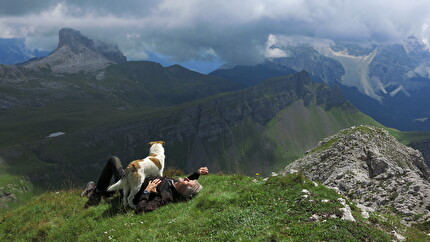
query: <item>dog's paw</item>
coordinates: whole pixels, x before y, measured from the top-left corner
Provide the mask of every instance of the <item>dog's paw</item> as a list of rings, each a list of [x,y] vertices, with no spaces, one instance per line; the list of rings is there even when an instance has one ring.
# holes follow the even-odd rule
[[[128,206],[129,206],[133,209],[137,208],[136,207],[132,201],[131,200],[128,204]]]

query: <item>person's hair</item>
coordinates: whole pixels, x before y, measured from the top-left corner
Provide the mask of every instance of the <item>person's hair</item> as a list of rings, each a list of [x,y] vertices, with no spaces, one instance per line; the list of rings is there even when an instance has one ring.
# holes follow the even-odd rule
[[[178,191],[182,197],[189,199],[196,195],[202,190],[203,186],[197,181],[195,181],[195,185],[191,186],[185,186],[183,189],[179,189]]]

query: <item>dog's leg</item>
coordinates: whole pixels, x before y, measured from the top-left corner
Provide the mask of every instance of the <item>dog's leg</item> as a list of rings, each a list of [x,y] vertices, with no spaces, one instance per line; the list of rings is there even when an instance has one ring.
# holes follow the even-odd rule
[[[144,182],[146,175],[142,172],[140,170],[139,174],[138,179],[136,182],[135,186],[131,187],[129,196],[128,197],[128,203],[130,207],[134,209],[135,207],[134,203],[133,202],[135,196],[139,191],[141,187]]]
[[[125,208],[127,208],[128,203],[127,196],[130,191],[131,190],[125,189],[123,189],[123,201],[122,201],[124,209]]]
[[[134,209],[136,207],[133,202],[135,195],[138,193],[139,189],[133,188],[130,191],[130,192],[128,196],[128,205],[132,208]]]

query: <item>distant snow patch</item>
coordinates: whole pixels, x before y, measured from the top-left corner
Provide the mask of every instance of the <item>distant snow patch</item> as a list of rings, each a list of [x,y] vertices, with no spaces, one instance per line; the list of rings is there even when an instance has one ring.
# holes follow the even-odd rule
[[[405,95],[409,97],[410,96],[411,96],[403,87],[401,84],[399,87],[394,90],[390,93],[390,96],[393,97],[399,93],[399,92],[403,92]]]
[[[422,63],[414,69],[406,73],[407,77],[411,78],[419,76],[426,78],[430,78],[430,64],[429,62],[425,62],[423,63]]]
[[[377,53],[377,49],[374,49],[370,54],[362,56],[358,56],[350,55],[347,50],[339,51],[338,52],[331,49],[331,47],[327,47],[324,49],[320,49],[319,53],[327,57],[332,58],[339,61],[346,73],[342,77],[341,84],[350,87],[355,87],[362,93],[370,97],[379,101],[382,101],[382,97],[376,93],[377,86],[381,86],[379,83],[380,81],[376,79],[368,79],[369,70],[369,66],[372,62]]]
[[[419,118],[413,120],[415,121],[424,122],[428,120],[428,117],[422,117],[424,118]]]
[[[66,133],[64,132],[56,132],[52,133],[45,137],[47,138],[51,138],[63,135]]]

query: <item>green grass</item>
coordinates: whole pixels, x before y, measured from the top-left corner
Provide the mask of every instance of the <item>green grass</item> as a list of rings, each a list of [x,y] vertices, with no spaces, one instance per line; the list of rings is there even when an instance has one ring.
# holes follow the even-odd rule
[[[338,107],[334,107],[326,111],[321,107],[313,105],[305,106],[301,100],[292,104],[277,114],[266,126],[267,128],[264,134],[271,140],[276,148],[274,155],[275,165],[271,170],[280,170],[293,161],[303,156],[306,151],[315,148],[318,142],[324,138],[334,134],[340,130],[346,128],[356,125],[365,124],[384,127],[368,116],[354,109],[352,109],[346,103]]]
[[[275,240],[294,241],[391,241],[392,237],[379,228],[391,229],[378,220],[366,220],[358,216],[359,212],[352,205],[357,221],[353,222],[330,217],[330,215],[340,215],[339,209],[341,206],[336,200],[340,195],[320,185],[316,187],[301,175],[289,175],[285,177],[272,177],[268,180],[238,175],[209,175],[199,178],[204,188],[201,194],[189,202],[170,204],[148,214],[136,215],[130,210],[125,211],[120,208],[118,196],[108,199],[97,207],[83,208],[86,199],[78,196],[80,191],[72,190],[45,193],[33,199],[24,205],[10,211],[0,217],[0,241],[7,241],[104,241],[108,240],[121,241],[143,240],[148,241],[182,241],[213,240],[230,241],[234,240],[259,241]],[[308,189],[311,193],[309,198],[303,199],[301,189]],[[320,221],[313,221],[309,219],[314,213],[321,217]],[[410,233],[410,228],[395,225],[406,234]],[[426,235],[414,228],[421,238]],[[328,204],[320,201],[324,199],[329,199]]]
[[[24,177],[11,175],[2,168],[0,168],[0,194],[8,194],[12,193],[16,200],[0,200],[0,214],[4,213],[8,210],[16,207],[23,204],[25,200],[27,201],[37,194],[36,190],[30,182]]]
[[[396,129],[390,128],[386,128],[389,132],[392,135],[403,144],[408,145],[409,145],[415,142],[430,138],[430,132],[408,132],[400,131]]]

